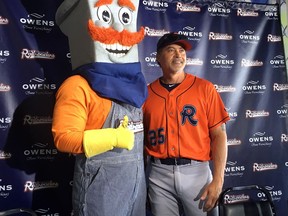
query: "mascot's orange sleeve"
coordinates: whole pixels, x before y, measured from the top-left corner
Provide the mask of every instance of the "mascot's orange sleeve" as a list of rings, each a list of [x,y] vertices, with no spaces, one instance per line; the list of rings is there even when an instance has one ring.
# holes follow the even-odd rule
[[[82,77],[78,75],[74,75],[65,80],[56,93],[56,99],[53,116],[52,128],[52,132],[54,139],[55,146],[59,151],[76,154],[79,153],[83,153],[83,140],[84,130],[101,129],[110,110],[112,103],[110,100],[104,98],[100,98],[90,87],[86,80]]]

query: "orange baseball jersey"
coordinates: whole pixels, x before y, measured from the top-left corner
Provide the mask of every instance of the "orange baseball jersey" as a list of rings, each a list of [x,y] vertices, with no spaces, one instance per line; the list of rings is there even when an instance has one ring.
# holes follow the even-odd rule
[[[98,129],[102,128],[110,110],[112,104],[111,100],[100,97],[91,89],[87,81],[79,75],[74,75],[65,80],[57,92],[56,97],[56,102],[54,108],[52,128],[52,132],[54,137],[55,145],[60,151],[71,153],[83,153],[83,135],[85,130]]]
[[[170,92],[162,86],[159,79],[155,81],[148,86],[148,98],[143,106],[144,116],[144,129],[145,149],[147,154],[159,158],[176,157],[183,157],[192,159],[205,161],[210,160],[210,142],[209,131],[217,127],[226,122],[230,119],[220,96],[211,82],[187,73],[185,80]]]

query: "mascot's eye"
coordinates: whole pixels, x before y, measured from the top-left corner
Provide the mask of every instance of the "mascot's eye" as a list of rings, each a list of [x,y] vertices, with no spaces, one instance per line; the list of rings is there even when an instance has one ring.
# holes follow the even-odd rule
[[[124,8],[124,7],[120,9],[119,14],[119,18],[121,22],[123,25],[127,25],[131,23],[132,21],[132,13],[128,8]]]
[[[99,20],[106,22],[104,23],[109,23],[111,22],[111,18],[112,18],[110,9],[107,6],[103,5],[105,6],[100,6],[97,11],[97,15]]]

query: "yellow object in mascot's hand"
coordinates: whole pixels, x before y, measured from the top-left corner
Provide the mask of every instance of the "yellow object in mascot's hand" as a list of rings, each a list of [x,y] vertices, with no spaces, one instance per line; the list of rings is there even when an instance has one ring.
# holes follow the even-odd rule
[[[133,149],[134,143],[134,133],[130,130],[127,128],[128,122],[128,117],[124,115],[124,119],[123,121],[117,129],[112,128],[93,130],[89,130],[84,132],[84,143],[83,143],[86,156],[86,157],[90,157],[113,149],[114,147],[125,148],[129,150]]]

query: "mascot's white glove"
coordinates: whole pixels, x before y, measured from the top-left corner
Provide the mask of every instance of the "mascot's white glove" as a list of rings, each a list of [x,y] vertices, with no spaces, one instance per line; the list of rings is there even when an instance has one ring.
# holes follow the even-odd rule
[[[118,128],[114,129],[115,128],[110,128],[90,130],[84,131],[83,144],[85,154],[87,158],[106,152],[113,149],[114,147],[123,148],[130,150],[133,148],[134,144],[134,135],[133,131],[132,131],[127,128],[128,124],[128,116],[125,116],[123,121]]]

